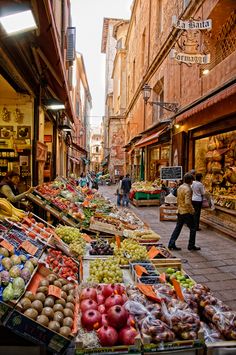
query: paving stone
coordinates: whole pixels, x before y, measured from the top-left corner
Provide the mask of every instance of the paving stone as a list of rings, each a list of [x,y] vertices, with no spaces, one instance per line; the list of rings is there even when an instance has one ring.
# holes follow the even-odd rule
[[[204,277],[206,276],[200,275],[196,275],[195,274],[194,279],[197,283],[203,283],[209,281],[208,278]]]
[[[193,268],[192,271],[194,275],[205,275],[217,273],[218,275],[219,271],[217,268]]]
[[[222,291],[224,290],[219,291],[220,298],[222,301],[226,301],[233,300],[236,302],[236,289],[234,290],[230,290],[230,293],[226,291]]]
[[[236,280],[227,280],[225,281],[215,281],[207,282],[206,284],[211,290],[216,291],[225,290],[229,290],[229,295],[231,291],[231,290],[236,288]],[[207,275],[206,276],[207,278]]]
[[[234,274],[233,276],[232,273],[224,273],[220,272],[218,273],[212,274],[208,274],[207,277],[210,281],[225,280],[235,280]]]

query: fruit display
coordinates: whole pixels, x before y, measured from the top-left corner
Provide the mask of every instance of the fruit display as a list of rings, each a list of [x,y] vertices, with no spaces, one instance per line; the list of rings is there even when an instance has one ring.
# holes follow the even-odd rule
[[[150,181],[139,181],[132,184],[132,190],[136,192],[152,192],[152,193],[156,191],[160,192],[161,188],[161,186],[160,181],[155,181],[154,183]]]
[[[0,198],[0,218],[1,220],[7,218],[11,219],[10,220],[18,222],[19,221],[23,218],[24,218],[26,214],[25,213],[23,210],[18,209],[11,204],[8,200],[4,198]]]
[[[138,333],[136,329],[134,320],[126,309],[125,305],[127,298],[124,287],[118,284],[110,284],[106,285],[101,285],[95,288],[93,287],[87,287],[82,289],[80,295],[81,326],[88,332],[96,330],[100,346],[105,347],[120,345],[134,345]]]
[[[43,196],[47,199],[49,199],[49,197],[51,197],[59,195],[61,190],[58,186],[56,186],[52,183],[46,183],[41,185],[40,185],[35,189],[35,193],[38,193]]]
[[[118,283],[123,281],[123,275],[118,263],[113,259],[115,258],[109,258],[104,260],[100,259],[96,259],[91,261],[90,264],[89,273],[89,277],[88,281],[99,283]]]
[[[79,230],[79,229],[72,227],[63,226],[59,225],[55,230],[55,233],[68,245],[71,252],[73,254],[77,256],[81,256],[84,255],[85,251],[86,243],[84,239],[83,240],[83,235]]]
[[[20,226],[24,231],[26,235],[33,239],[38,238],[41,240],[47,240],[53,233],[54,235],[54,230],[52,227],[48,227],[45,223],[41,222],[37,222],[35,218],[28,216],[26,217],[25,217],[20,225]]]
[[[96,240],[91,242],[91,249],[89,250],[89,254],[92,255],[113,255],[113,248],[109,243],[109,242],[103,239],[98,239]]]
[[[168,259],[175,258],[175,256],[173,256],[171,252],[162,244],[160,244],[158,243],[155,247],[157,249],[157,253],[156,254],[153,258],[154,259]],[[147,246],[148,253],[153,247],[153,246],[149,245],[150,246]]]
[[[120,243],[120,247],[117,246],[117,244],[113,244],[114,248],[114,256],[115,256],[114,260],[121,265],[127,265],[130,263],[128,262],[145,260],[149,259],[147,251],[145,246],[140,245],[139,243],[135,241],[130,239],[127,239]]]
[[[118,209],[117,207],[116,211],[109,213],[109,216],[112,217],[116,218],[119,220],[132,225],[136,226],[137,228],[141,228],[144,226],[144,222],[136,216],[133,212],[126,208],[122,209]]]
[[[144,284],[154,284],[159,282],[159,274],[156,270],[153,264],[147,261],[148,262],[140,262],[142,263],[135,262],[130,264],[130,268],[132,276],[135,282],[140,282]]]
[[[67,338],[71,336],[73,328],[74,322],[77,316],[76,295],[75,283],[70,283],[54,274],[49,274],[38,282],[38,286],[35,292],[27,290],[17,306],[23,314],[42,325]]]
[[[35,268],[37,267],[38,263],[37,259],[32,257],[29,255],[25,255],[14,251],[14,248],[11,253],[7,248],[0,247],[0,297],[4,302],[16,300],[24,293],[25,287],[31,278]]]
[[[166,280],[171,282],[173,280],[171,279],[176,279],[180,284],[182,287],[187,288],[187,289],[192,287],[195,283],[187,274],[180,270],[177,270],[173,268],[170,267],[165,270],[166,276]]]
[[[46,263],[49,269],[53,271],[55,273],[60,277],[66,279],[78,280],[78,264],[71,258],[67,256],[61,251],[56,249],[50,248],[49,248],[46,254],[47,255],[43,255],[43,259]]]

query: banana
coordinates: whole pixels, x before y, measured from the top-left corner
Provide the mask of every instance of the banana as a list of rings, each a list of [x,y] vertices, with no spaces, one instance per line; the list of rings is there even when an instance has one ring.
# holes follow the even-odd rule
[[[25,217],[25,212],[23,210],[19,209],[15,208],[17,207],[12,206],[12,215],[16,216],[21,219]]]
[[[13,207],[10,202],[3,198],[0,198],[0,213],[1,211],[10,216],[12,215],[12,207]]]

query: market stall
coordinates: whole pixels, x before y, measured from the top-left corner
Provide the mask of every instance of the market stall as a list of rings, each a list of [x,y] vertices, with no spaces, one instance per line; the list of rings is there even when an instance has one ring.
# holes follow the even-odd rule
[[[101,197],[103,212],[95,211],[89,220],[98,219],[108,226],[113,226],[117,233],[107,234],[82,230],[80,214],[75,227],[63,223],[53,226],[35,215],[18,211],[18,216],[3,217],[0,226],[0,317],[3,325],[21,337],[46,348],[56,354],[64,354],[69,347],[73,354],[132,354],[169,353],[178,351],[184,354],[214,354],[214,345],[234,348],[236,343],[236,313],[213,295],[208,288],[195,282],[184,270],[180,259],[175,258],[166,246],[162,244],[160,235],[151,230],[135,215],[120,212]],[[52,191],[59,196],[57,183]],[[71,196],[67,195],[66,200],[71,202]],[[97,206],[101,206],[97,195]],[[93,204],[94,197],[88,201]],[[41,188],[36,188],[44,195]],[[84,191],[84,198],[83,202],[87,199]],[[55,197],[52,192],[51,199]]]
[[[161,199],[162,195],[161,195],[163,192],[159,180],[157,180],[153,182],[148,181],[144,181],[136,182],[132,184],[132,188],[130,194],[131,201],[134,205],[138,207],[141,206],[159,206],[161,203]]]

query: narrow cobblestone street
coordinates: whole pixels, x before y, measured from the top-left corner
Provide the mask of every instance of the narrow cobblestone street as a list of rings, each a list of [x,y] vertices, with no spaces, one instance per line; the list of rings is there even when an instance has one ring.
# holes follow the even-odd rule
[[[201,225],[201,231],[197,232],[197,245],[201,247],[201,250],[197,252],[188,252],[187,247],[189,232],[188,228],[184,226],[178,241],[177,245],[183,249],[179,252],[174,252],[174,256],[181,258],[185,271],[196,281],[207,285],[213,291],[214,295],[229,305],[234,310],[236,310],[236,265],[235,240],[229,238]],[[141,207],[137,208],[132,205],[130,207],[136,215],[137,215],[161,236],[161,242],[167,245],[171,234],[175,226],[175,222],[163,221],[159,221],[159,207]],[[116,204],[115,188],[114,184],[113,186],[103,186],[99,187],[99,192]]]

